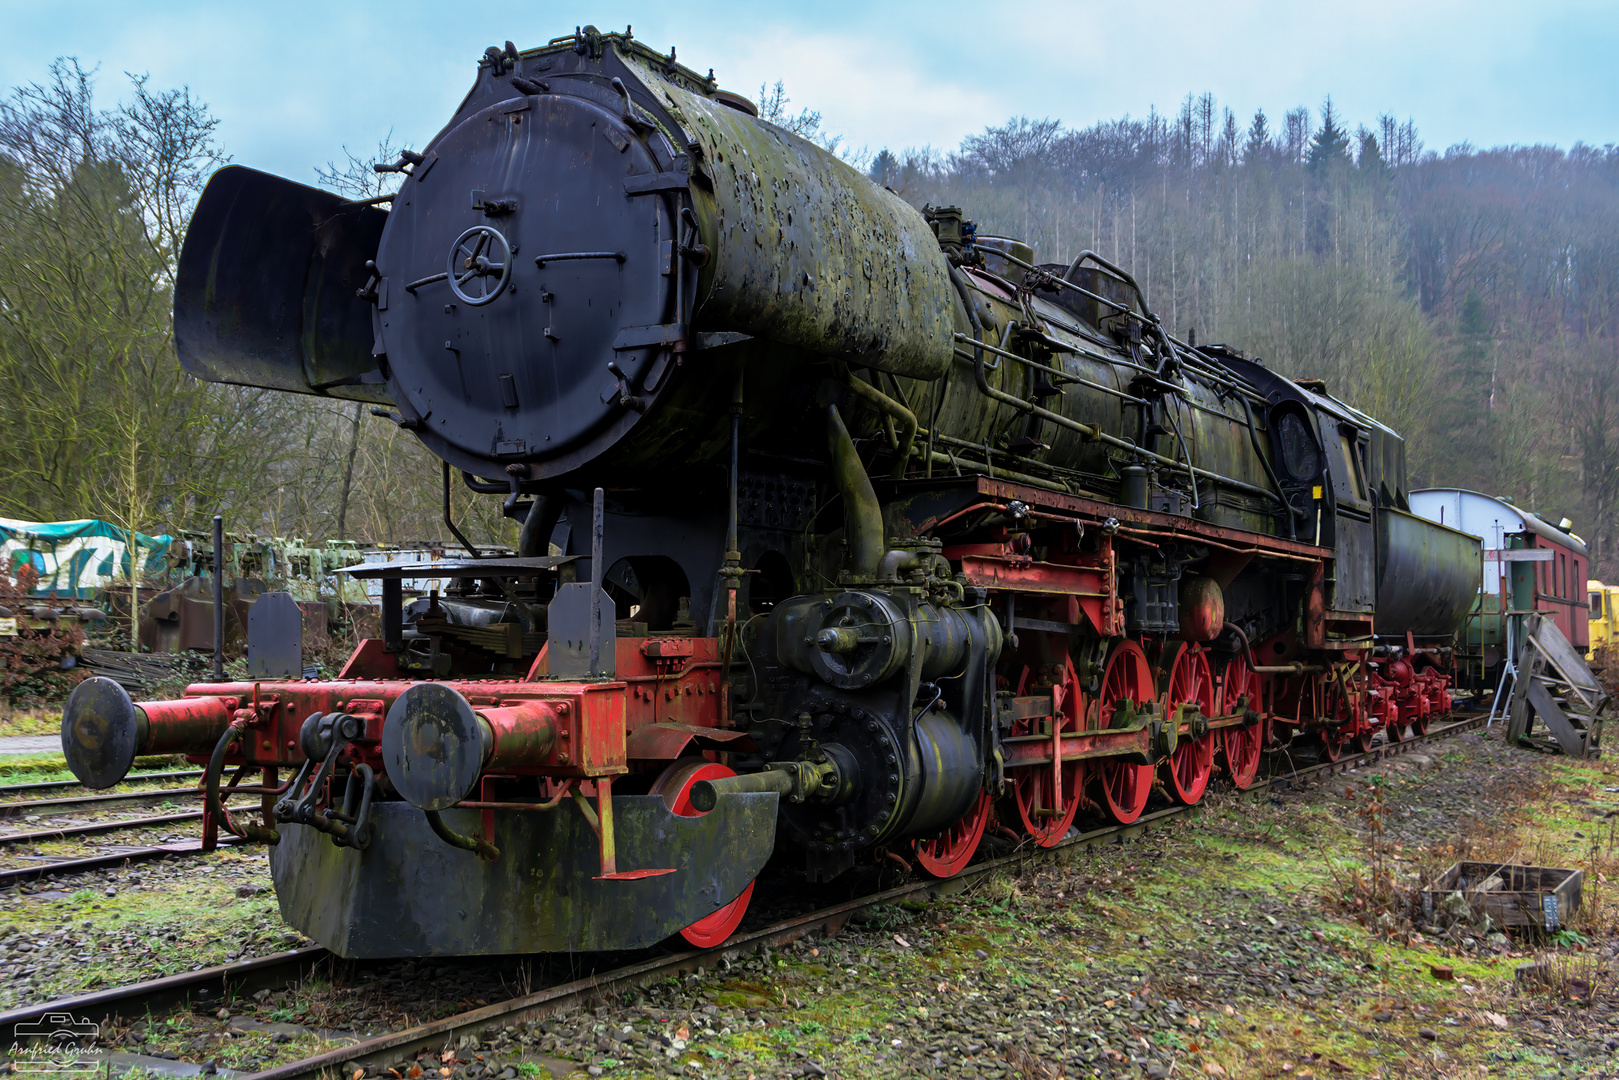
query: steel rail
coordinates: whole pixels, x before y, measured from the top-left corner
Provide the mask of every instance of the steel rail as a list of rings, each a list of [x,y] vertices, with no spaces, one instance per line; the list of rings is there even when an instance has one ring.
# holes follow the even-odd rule
[[[129,864],[147,862],[172,856],[183,857],[206,854],[200,838],[172,843],[156,845],[83,858],[46,862],[28,866],[0,869],[0,889],[48,876],[71,876],[83,873],[119,868]],[[234,846],[245,842],[238,837],[227,835],[219,838],[218,847]]]
[[[49,1014],[66,1012],[99,1023],[107,1019],[139,1017],[154,1009],[184,1000],[190,996],[219,990],[222,999],[231,988],[239,992],[285,986],[333,955],[321,946],[308,946],[288,951],[103,990],[0,1012],[0,1032],[15,1031],[15,1024],[37,1022]]]
[[[161,789],[154,791],[107,794],[20,801],[0,804],[0,818],[15,817],[34,812],[53,814],[87,809],[91,810],[122,803],[148,803],[168,801],[199,795],[199,790],[195,787]]]
[[[25,843],[46,842],[75,836],[114,832],[125,829],[150,827],[200,819],[204,813],[199,810],[179,813],[66,826],[6,834],[0,834],[0,846]]]
[[[333,1074],[351,1062],[391,1061],[489,1027],[534,1019],[665,978],[706,968],[760,949],[786,944],[818,932],[836,935],[852,915],[870,907],[923,896],[944,896],[963,891],[971,880],[1004,868],[1023,866],[1059,852],[1134,838],[1165,822],[1200,811],[1201,805],[1167,807],[1145,814],[1131,824],[1107,826],[1074,835],[1047,849],[1021,845],[1012,853],[975,864],[950,879],[920,879],[734,936],[716,947],[651,958],[422,1025],[363,1040],[249,1075],[245,1080],[296,1080]],[[313,946],[0,1012],[0,1025],[36,1022],[52,1012],[92,1018],[133,1017],[219,989],[221,994],[287,986],[336,957],[323,947]],[[1315,775],[1330,775],[1404,753],[1483,726],[1488,716],[1482,713],[1465,717],[1403,741],[1379,744],[1366,753],[1344,754],[1338,761],[1291,768],[1237,791],[1239,795],[1260,793],[1279,781],[1295,782]]]
[[[64,780],[5,785],[0,785],[0,798],[16,794],[54,790],[76,789],[82,787],[79,780]],[[163,780],[190,779],[202,776],[202,770],[186,770],[128,774],[121,783],[132,783]]]

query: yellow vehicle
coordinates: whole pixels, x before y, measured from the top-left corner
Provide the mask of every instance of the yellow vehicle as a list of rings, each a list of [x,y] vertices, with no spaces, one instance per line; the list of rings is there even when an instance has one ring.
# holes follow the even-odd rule
[[[1619,586],[1607,586],[1599,581],[1588,580],[1587,586],[1589,610],[1589,646],[1587,656],[1594,657],[1599,649],[1619,643]]]

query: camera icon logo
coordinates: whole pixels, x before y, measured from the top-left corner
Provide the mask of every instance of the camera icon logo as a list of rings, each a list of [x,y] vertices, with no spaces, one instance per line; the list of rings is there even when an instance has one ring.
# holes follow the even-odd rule
[[[90,1020],[77,1018],[66,1012],[47,1013],[35,1021],[18,1022],[14,1027],[14,1037],[19,1038],[41,1038],[54,1042],[92,1040],[99,1034],[99,1025]]]
[[[15,1023],[9,1055],[12,1059],[12,1067],[18,1072],[70,1072],[96,1068],[98,1064],[93,1053],[86,1059],[86,1053],[91,1052],[99,1035],[99,1025],[93,1021],[64,1012],[50,1012],[30,1021]]]

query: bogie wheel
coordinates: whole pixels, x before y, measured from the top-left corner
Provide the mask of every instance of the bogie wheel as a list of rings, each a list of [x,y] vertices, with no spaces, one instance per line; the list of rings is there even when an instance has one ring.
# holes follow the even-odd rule
[[[1424,707],[1424,702],[1418,701],[1412,711],[1412,717],[1406,732],[1406,738],[1416,738],[1426,735],[1428,731],[1431,715],[1430,711]]]
[[[1119,705],[1128,701],[1133,709],[1154,699],[1155,693],[1150,665],[1141,647],[1133,641],[1123,640],[1114,646],[1107,659],[1097,704],[1095,729],[1105,730],[1111,727]],[[1128,824],[1137,820],[1145,808],[1152,791],[1154,766],[1133,764],[1116,758],[1102,760],[1095,770],[1109,814],[1120,824]]]
[[[652,787],[651,794],[661,795],[672,813],[689,818],[701,815],[691,804],[691,788],[697,782],[736,775],[729,767],[700,758],[682,758],[666,768]],[[717,910],[680,931],[681,937],[697,948],[711,948],[722,943],[733,934],[740,923],[750,902],[754,885],[752,881],[736,898]]]
[[[987,824],[993,813],[993,800],[988,792],[982,792],[971,810],[934,839],[917,841],[914,846],[915,858],[924,871],[936,878],[950,878],[960,873],[969,864],[979,845]]]
[[[1204,716],[1215,715],[1216,694],[1207,654],[1198,644],[1188,643],[1179,647],[1168,670],[1163,709],[1166,722],[1175,716],[1177,709],[1187,705],[1193,706]],[[1198,803],[1205,792],[1213,769],[1214,737],[1208,733],[1195,737],[1183,731],[1162,770],[1166,788],[1177,802],[1187,805]]]
[[[1221,744],[1228,772],[1234,786],[1241,790],[1249,789],[1257,777],[1262,751],[1266,741],[1268,720],[1263,714],[1262,686],[1260,676],[1251,670],[1245,658],[1239,655],[1226,664],[1222,681],[1220,715],[1231,715],[1239,709],[1261,713],[1261,719],[1254,724],[1227,728],[1221,733]]]
[[[1053,763],[1010,770],[1008,779],[1019,814],[1027,833],[1041,847],[1053,847],[1066,836],[1077,812],[1085,776],[1085,764],[1082,760],[1064,761],[1059,769]],[[1065,660],[1061,682],[1053,687],[1056,709],[1053,721],[1060,733],[1080,731],[1084,721],[1087,705],[1072,660]],[[1017,721],[1012,734],[1024,736],[1040,734],[1033,726],[1037,721]]]

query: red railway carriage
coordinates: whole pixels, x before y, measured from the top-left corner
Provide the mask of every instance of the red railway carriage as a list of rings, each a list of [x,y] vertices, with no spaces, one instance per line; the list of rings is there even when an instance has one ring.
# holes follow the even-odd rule
[[[1300,743],[1329,758],[1376,738],[1401,738],[1449,708],[1450,641],[1477,589],[1477,539],[1410,514],[1401,439],[1315,384],[1295,384],[1229,346],[1196,347],[1169,334],[1128,272],[1093,252],[1041,265],[1027,244],[981,234],[958,208],[914,208],[815,146],[761,120],[749,103],[630,38],[586,28],[537,50],[491,49],[445,131],[392,167],[407,175],[386,211],[237,167],[216,173],[197,208],[176,280],[176,336],[184,365],[202,378],[364,400],[444,458],[446,518],[452,469],[521,522],[518,556],[434,566],[455,588],[407,603],[399,583],[412,567],[382,568],[382,638],[361,645],[338,680],[197,684],[180,701],[135,703],[104,680],[82,685],[63,716],[63,743],[74,771],[92,786],[117,781],[138,753],[185,753],[203,763],[210,825],[267,844],[283,916],[342,956],[385,956],[634,948],[675,933],[711,944],[737,927],[766,859],[818,881],[896,853],[944,876],[966,867],[993,820],[1043,846],[1058,843],[1082,816],[1134,821],[1154,797],[1196,803],[1217,774],[1249,786],[1266,751]]]
[[[1411,492],[1412,511],[1427,519],[1482,538],[1482,572],[1476,599],[1460,640],[1463,644],[1465,684],[1475,687],[1494,687],[1498,681],[1497,669],[1506,652],[1508,615],[1535,612],[1551,616],[1564,636],[1582,655],[1590,646],[1588,593],[1589,553],[1584,541],[1566,530],[1573,524],[1563,518],[1560,528],[1534,512],[1517,507],[1511,501],[1463,489],[1433,488]]]

